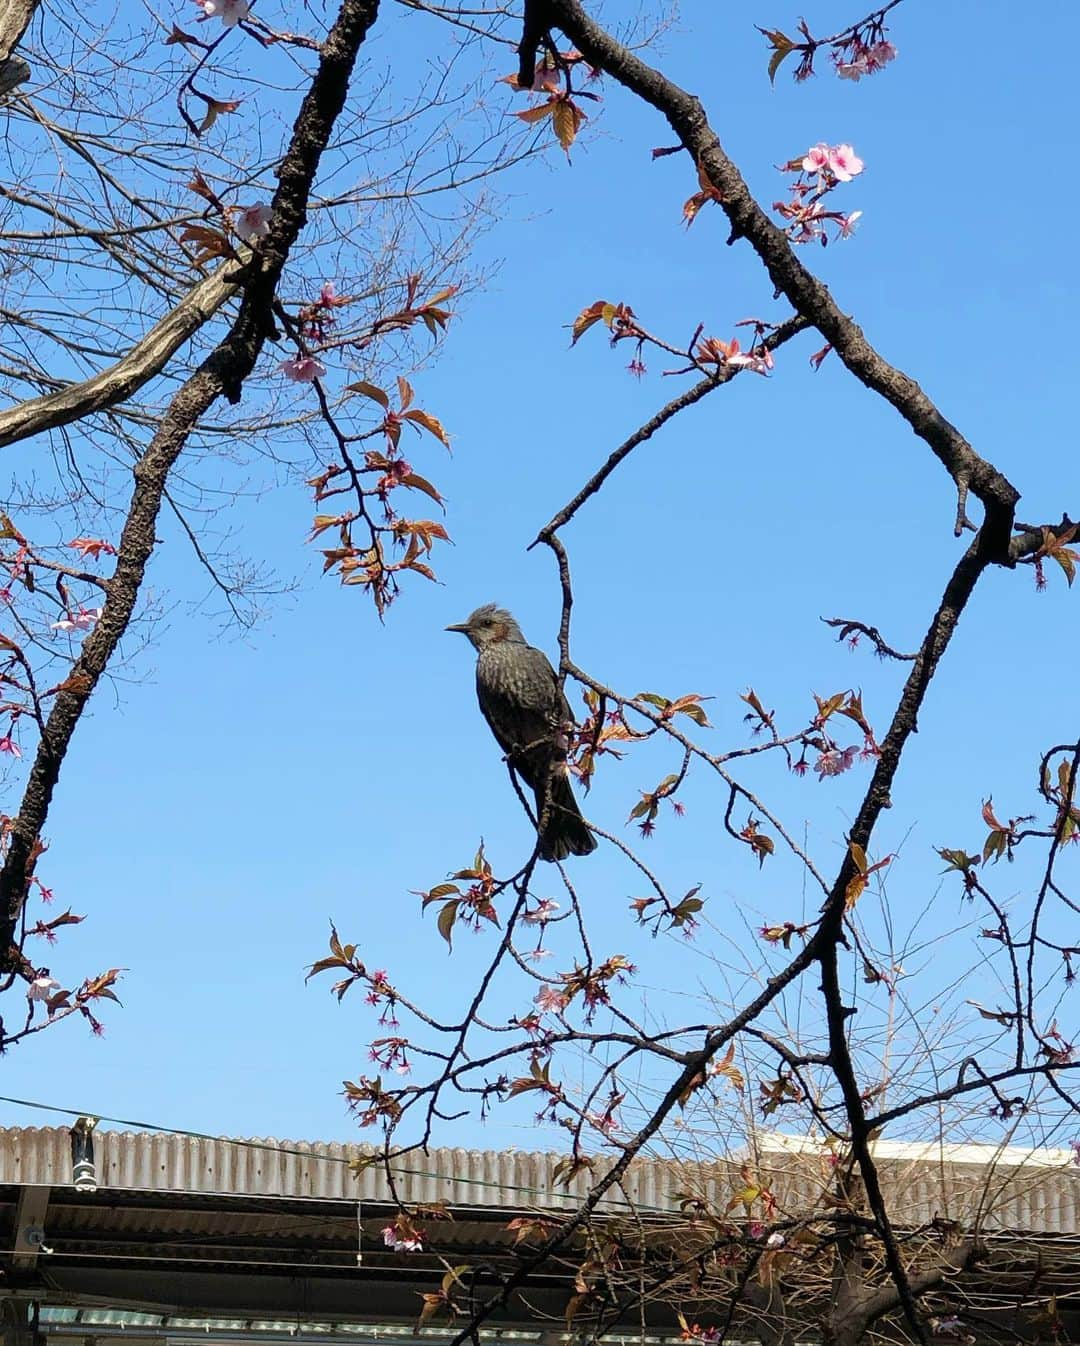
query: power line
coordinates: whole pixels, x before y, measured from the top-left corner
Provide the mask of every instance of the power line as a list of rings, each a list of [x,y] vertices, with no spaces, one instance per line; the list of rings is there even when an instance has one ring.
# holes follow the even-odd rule
[[[269,1154],[289,1155],[310,1161],[350,1166],[353,1161],[343,1156],[328,1155],[281,1144],[269,1144],[263,1141],[225,1137],[203,1132],[143,1121],[111,1116],[88,1109],[75,1109],[23,1099],[0,1095],[0,1102],[75,1117],[90,1117],[124,1127],[134,1127],[147,1131],[228,1145]],[[568,1190],[561,1194],[546,1189],[454,1174],[450,1175],[429,1170],[420,1170],[392,1165],[390,1170],[397,1176],[450,1181],[459,1184],[528,1196],[550,1204],[553,1196],[562,1195],[568,1202],[575,1199]],[[670,1214],[670,1208],[648,1206],[610,1196],[609,1201],[643,1213]]]

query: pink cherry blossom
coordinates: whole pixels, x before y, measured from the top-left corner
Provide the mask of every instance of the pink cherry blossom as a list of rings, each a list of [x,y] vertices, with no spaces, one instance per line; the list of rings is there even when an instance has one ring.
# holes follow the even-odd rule
[[[195,0],[197,6],[202,12],[204,18],[219,17],[226,28],[234,27],[248,17],[250,7],[248,0]]]
[[[0,753],[6,753],[13,756],[18,759],[22,756],[21,750],[11,737],[10,734],[0,737]]]
[[[838,62],[836,66],[837,73],[840,78],[847,79],[858,82],[862,76],[872,73],[873,68],[870,64],[866,56],[861,56],[856,59],[848,62]]]
[[[881,40],[869,49],[866,60],[870,71],[879,69],[897,57],[897,50],[893,44],[886,40]]]
[[[605,1135],[610,1136],[619,1131],[619,1126],[616,1120],[610,1113],[600,1114],[594,1111],[588,1111],[585,1115],[586,1120]]]
[[[839,228],[839,232],[838,237],[842,239],[851,237],[855,230],[856,223],[861,217],[863,212],[858,210],[841,217],[838,222]]]
[[[544,924],[552,918],[553,914],[559,910],[559,904],[552,899],[546,898],[539,901],[537,907],[525,913],[523,919],[527,924]]]
[[[820,779],[841,774],[851,768],[856,758],[857,749],[854,745],[841,751],[834,749],[822,753],[814,767],[818,774]]]
[[[423,1250],[422,1241],[418,1238],[403,1238],[394,1225],[387,1225],[382,1231],[385,1246],[396,1252],[411,1252]]]
[[[326,368],[319,360],[312,356],[298,356],[281,362],[279,368],[290,380],[300,383],[310,383],[326,375]]]
[[[817,173],[829,167],[831,151],[825,143],[821,142],[809,150],[802,161],[802,169],[808,173]]]
[[[535,1003],[541,1011],[561,1011],[564,1007],[563,995],[552,986],[543,986],[535,998]]]
[[[99,607],[92,609],[81,608],[75,613],[69,612],[66,617],[51,624],[51,630],[70,631],[78,629],[90,629],[101,616],[103,609]]]
[[[250,206],[242,208],[233,226],[236,233],[242,241],[249,244],[268,235],[273,216],[272,210],[265,202],[259,201]]]
[[[842,182],[847,182],[863,171],[864,166],[863,162],[855,153],[851,145],[847,143],[828,149],[828,165],[835,177]]]

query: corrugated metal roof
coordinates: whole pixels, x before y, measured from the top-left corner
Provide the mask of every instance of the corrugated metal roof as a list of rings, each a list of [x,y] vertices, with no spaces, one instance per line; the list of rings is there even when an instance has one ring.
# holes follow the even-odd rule
[[[94,1138],[98,1187],[141,1191],[385,1203],[393,1200],[385,1174],[377,1163],[354,1174],[348,1162],[372,1153],[366,1146],[303,1141],[208,1139],[175,1134],[97,1131]],[[1080,1233],[1080,1170],[1068,1162],[1070,1151],[1001,1151],[988,1147],[960,1147],[955,1153],[934,1147],[907,1147],[879,1143],[876,1160],[897,1222],[918,1225],[938,1216],[970,1223],[977,1213],[988,1213],[987,1227],[1051,1233]],[[454,1149],[407,1157],[396,1170],[396,1186],[405,1202],[510,1209],[565,1206],[576,1203],[587,1190],[588,1175],[580,1175],[566,1191],[551,1180],[562,1154]],[[641,1210],[672,1211],[674,1191],[695,1190],[723,1207],[740,1182],[738,1162],[639,1160],[607,1204],[608,1210],[624,1206],[627,1198]],[[71,1186],[73,1176],[68,1128],[0,1128],[0,1183]],[[793,1214],[811,1208],[830,1179],[829,1160],[801,1143],[777,1143],[763,1150],[758,1170],[786,1212]]]

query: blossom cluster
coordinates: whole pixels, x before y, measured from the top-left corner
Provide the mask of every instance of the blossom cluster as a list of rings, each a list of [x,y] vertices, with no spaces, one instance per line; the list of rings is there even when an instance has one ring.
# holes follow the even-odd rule
[[[897,57],[897,50],[891,42],[882,38],[868,45],[861,37],[855,37],[847,50],[838,50],[833,53],[833,59],[837,74],[842,78],[858,82],[862,77],[875,73]]]
[[[840,184],[850,182],[864,170],[864,163],[850,144],[829,145],[820,141],[804,154],[779,167],[782,172],[796,172],[796,177],[790,188],[791,195],[787,201],[774,201],[774,209],[788,222],[786,232],[795,244],[820,240],[823,246],[828,242],[825,225],[832,222],[837,240],[850,237],[862,212],[856,211],[847,213],[828,210],[822,203],[823,198]]]

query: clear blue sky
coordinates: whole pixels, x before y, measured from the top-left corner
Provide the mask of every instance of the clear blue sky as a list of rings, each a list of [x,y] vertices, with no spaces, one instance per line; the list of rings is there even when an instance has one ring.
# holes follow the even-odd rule
[[[646,325],[678,341],[698,324],[725,338],[740,317],[784,315],[745,245],[727,249],[721,213],[707,209],[687,233],[679,212],[696,183],[683,156],[649,160],[672,136],[655,115],[610,86],[569,166],[557,148],[502,181],[501,221],[481,241],[480,261],[502,263],[490,285],[465,305],[440,363],[417,379],[418,397],[454,434],[453,459],[426,445],[413,460],[444,489],[454,546],[438,555],[439,588],[417,580],[380,628],[364,598],[319,577],[318,555],[301,547],[311,508],[301,489],[284,486],[240,518],[241,539],[302,582],[250,639],[220,638],[186,603],[200,591],[178,538],[167,537],[151,578],[176,601],[140,684],[100,693],[67,762],[49,825],[44,880],[88,922],[66,936],[52,964],[61,978],[117,964],[128,969],[101,1041],[69,1023],[13,1051],[4,1063],[3,1093],[219,1133],[327,1139],[356,1136],[339,1095],[341,1079],[362,1073],[373,1023],[359,1001],[339,1006],[302,972],[324,949],[330,917],[368,960],[446,1009],[460,1003],[476,950],[450,958],[412,895],[469,858],[481,834],[498,870],[524,855],[527,829],[474,700],[470,650],[442,628],[491,598],[511,606],[532,641],[553,650],[559,598],[550,554],[524,546],[606,454],[680,386],[654,357],[640,382],[595,331],[570,351],[566,323],[595,298],[628,301]],[[1020,517],[1037,521],[1080,510],[1069,224],[1076,208],[1074,63],[1071,4],[1030,9],[1000,0],[901,5],[891,30],[900,58],[856,87],[827,72],[799,87],[783,72],[770,90],[757,22],[792,29],[799,12],[821,33],[859,16],[855,3],[775,4],[687,4],[659,53],[666,72],[701,96],[726,146],[765,203],[783,194],[777,165],[817,141],[851,141],[868,166],[840,199],[864,214],[855,240],[805,255],[883,354],[918,378],[952,421],[1024,491]],[[844,614],[875,623],[901,648],[918,644],[956,551],[949,480],[897,416],[831,362],[811,373],[812,334],[784,349],[770,380],[746,376],[689,412],[633,457],[567,533],[576,582],[575,653],[589,672],[626,690],[708,694],[718,747],[744,741],[739,694],[750,684],[794,727],[815,692],[862,686],[869,718],[883,733],[902,671],[834,645],[818,617]],[[1075,736],[1076,608],[1057,572],[1039,596],[1029,571],[992,574],[971,606],[929,701],[876,852],[904,846],[887,891],[901,933],[937,893],[940,864],[930,847],[980,844],[979,800],[992,792],[1005,814],[1028,812],[1039,750]],[[714,923],[728,931],[801,914],[794,869],[756,865],[718,837],[724,799],[703,782],[691,783],[683,822],[666,817],[646,854],[675,890],[702,882]],[[576,867],[603,949],[636,959],[654,1012],[665,988],[710,978],[699,955],[634,930],[625,907],[640,885],[606,849]],[[835,782],[753,773],[831,876],[868,773],[864,766]],[[637,795],[669,768],[654,755],[605,774],[587,804],[591,817],[618,830]],[[373,58],[392,62],[396,81],[419,77],[407,24],[390,10]],[[446,1133],[474,1147],[557,1142],[523,1125],[488,1124]],[[967,919],[948,884],[921,927],[930,936]],[[1012,898],[1027,875],[999,868],[997,892]],[[3,1107],[8,1123],[40,1123],[45,1117]],[[949,959],[982,954],[962,935]]]

